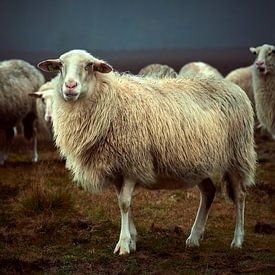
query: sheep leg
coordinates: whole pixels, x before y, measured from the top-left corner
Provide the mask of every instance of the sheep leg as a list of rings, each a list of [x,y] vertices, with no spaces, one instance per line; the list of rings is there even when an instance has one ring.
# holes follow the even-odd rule
[[[136,251],[136,245],[137,235],[137,231],[133,221],[132,214],[132,212],[130,208],[129,210],[129,226],[131,238],[130,243],[130,250],[131,252]]]
[[[245,194],[246,192],[244,183],[241,178],[232,176],[231,179],[232,181],[231,186],[233,193],[233,200],[235,205],[236,217],[236,222],[233,240],[231,244],[231,248],[241,248],[244,238],[244,221],[245,201]]]
[[[4,165],[4,163],[7,159],[8,158],[8,154],[12,141],[13,138],[15,133],[13,128],[9,128],[5,130],[5,138],[4,147],[2,152],[0,156],[0,165]]]
[[[38,160],[37,142],[37,130],[35,126],[33,130],[32,146],[33,150],[32,157],[32,162],[37,162]]]
[[[202,180],[198,185],[200,192],[200,203],[195,220],[195,221],[192,227],[190,235],[186,241],[186,246],[189,247],[199,246],[199,240],[203,238],[204,231],[205,229],[205,225],[207,220],[210,207],[214,199],[216,190],[214,185],[210,178],[209,178]]]
[[[131,234],[130,230],[132,229],[132,237],[135,232],[135,229],[134,231],[133,223],[130,212],[130,207],[132,194],[135,186],[135,182],[129,179],[125,179],[122,186],[119,191],[118,194],[118,201],[121,214],[121,228],[119,240],[114,250],[114,254],[115,253],[119,252],[119,255],[123,255],[131,253],[130,252],[131,248],[135,248],[135,240],[132,240]]]

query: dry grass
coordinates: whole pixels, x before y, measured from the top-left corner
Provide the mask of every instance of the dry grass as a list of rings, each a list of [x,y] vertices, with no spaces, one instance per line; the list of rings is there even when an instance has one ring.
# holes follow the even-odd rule
[[[31,184],[30,188],[23,192],[23,194],[19,201],[20,206],[25,213],[32,215],[37,215],[43,213],[51,213],[59,211],[65,211],[72,210],[74,205],[73,202],[73,196],[70,188],[66,187],[65,188],[47,185],[43,182],[36,182]]]
[[[23,189],[21,195],[18,199],[18,207],[21,212],[27,215],[38,215],[42,214],[47,215],[55,215],[70,211],[74,211],[75,199],[73,192],[73,189],[69,186],[67,181],[62,181],[57,183],[48,178],[52,171],[51,165],[46,163],[42,166],[39,166],[33,173],[33,174],[30,178],[30,184]]]
[[[55,151],[46,147],[42,150],[40,163],[34,164],[29,163],[30,150],[28,146],[14,145],[14,152],[6,166],[0,168],[0,274],[28,274],[178,274],[224,274],[235,273],[270,274],[275,272],[275,234],[256,234],[253,229],[257,223],[275,223],[275,189],[274,185],[275,169],[275,142],[257,139],[260,162],[257,173],[257,185],[251,189],[247,201],[245,230],[246,234],[244,248],[239,251],[229,249],[234,229],[234,206],[224,200],[217,185],[218,192],[211,209],[205,236],[200,248],[192,249],[185,249],[185,240],[189,233],[199,202],[198,189],[169,191],[148,191],[141,189],[135,191],[133,201],[133,213],[139,236],[136,252],[127,257],[120,257],[112,253],[119,236],[120,220],[115,191],[111,189],[99,195],[90,194],[75,186]]]

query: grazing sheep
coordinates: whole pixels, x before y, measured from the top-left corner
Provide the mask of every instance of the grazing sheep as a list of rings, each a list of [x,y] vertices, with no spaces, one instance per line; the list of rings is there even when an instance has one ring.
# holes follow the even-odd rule
[[[105,62],[94,57],[83,50],[73,50],[61,55],[59,59],[42,61],[38,66],[44,71],[61,71],[53,102],[53,127],[56,144],[62,154],[72,160],[70,168],[76,181],[85,188],[92,191],[98,191],[111,184],[116,185],[121,216],[121,228],[120,237],[114,251],[125,254],[135,251],[137,232],[131,216],[130,208],[132,193],[136,185],[151,189],[171,189],[198,186],[201,193],[201,201],[191,233],[186,242],[186,246],[198,246],[203,235],[208,212],[215,195],[215,188],[210,177],[218,171],[222,174],[228,195],[234,201],[236,208],[236,224],[234,236],[231,246],[238,248],[242,246],[244,234],[244,209],[246,188],[254,184],[255,160],[253,129],[253,110],[249,100],[240,87],[226,80],[191,78],[173,79],[169,78],[159,79],[145,78],[112,72],[112,67]]]
[[[252,75],[253,83],[253,87],[257,117],[260,123],[271,135],[275,136],[275,46],[271,45],[264,44],[255,48],[251,47],[250,50],[253,54],[258,55],[253,65]]]
[[[178,77],[194,76],[198,76],[209,77],[219,79],[223,79],[223,77],[222,75],[217,69],[210,65],[206,63],[202,62],[192,62],[188,63],[181,68],[179,72]]]
[[[33,66],[22,60],[8,60],[0,63],[0,130],[5,131],[5,139],[3,151],[0,155],[0,165],[3,165],[7,158],[9,149],[14,135],[14,128],[17,123],[19,126],[22,121],[24,132],[24,136],[28,139],[32,138],[33,146],[33,150],[32,161],[35,162],[38,160],[37,145],[37,140],[36,119],[37,117],[36,102],[28,96],[28,93],[35,91],[44,83],[44,76]]]
[[[144,77],[163,78],[169,77],[170,78],[176,78],[177,76],[177,72],[172,68],[167,65],[157,64],[151,64],[141,69],[138,74],[139,75]]]

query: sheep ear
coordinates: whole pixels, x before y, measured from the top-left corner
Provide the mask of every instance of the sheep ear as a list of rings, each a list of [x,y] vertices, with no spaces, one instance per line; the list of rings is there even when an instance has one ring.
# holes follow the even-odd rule
[[[38,92],[33,92],[35,93],[29,93],[28,95],[35,98],[41,98],[42,96],[42,94]]]
[[[249,48],[249,49],[251,53],[256,54],[257,52],[256,48],[252,47]]]
[[[41,62],[37,65],[38,67],[39,68],[44,71],[49,72],[59,72],[61,68],[61,63],[59,59],[48,59],[50,60],[46,60]]]
[[[93,69],[96,71],[100,72],[101,73],[108,73],[112,71],[113,69],[110,65],[104,62],[100,61],[95,61],[93,65]]]

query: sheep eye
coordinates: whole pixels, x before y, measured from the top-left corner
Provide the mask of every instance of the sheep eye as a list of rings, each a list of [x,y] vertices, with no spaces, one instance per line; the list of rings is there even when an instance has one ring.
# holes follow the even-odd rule
[[[274,50],[273,48],[272,53],[275,54],[275,49]]]
[[[42,96],[42,100],[41,98],[43,104],[45,104],[45,100]]]
[[[86,72],[87,71],[93,66],[93,62],[88,63],[85,67]]]

